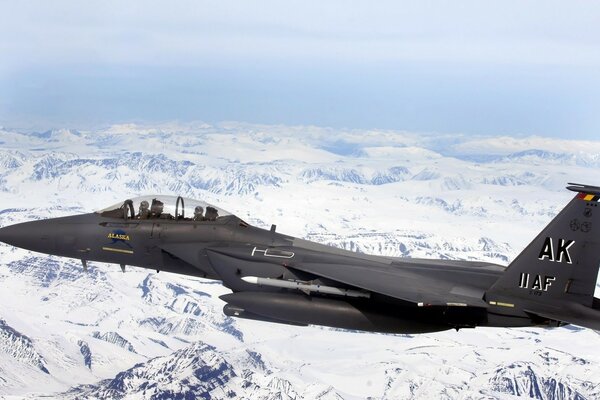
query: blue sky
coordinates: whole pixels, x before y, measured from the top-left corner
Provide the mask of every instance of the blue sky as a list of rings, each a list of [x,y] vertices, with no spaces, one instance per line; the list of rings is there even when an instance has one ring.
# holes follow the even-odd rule
[[[380,128],[428,132],[528,135],[598,139],[600,128],[600,3],[588,1],[455,1],[381,2],[243,1],[110,1],[70,2],[62,1],[4,2],[0,6],[0,125],[26,129],[45,129],[55,127],[84,128],[122,122],[201,121],[214,122],[229,120],[274,124],[306,124],[354,128]]]

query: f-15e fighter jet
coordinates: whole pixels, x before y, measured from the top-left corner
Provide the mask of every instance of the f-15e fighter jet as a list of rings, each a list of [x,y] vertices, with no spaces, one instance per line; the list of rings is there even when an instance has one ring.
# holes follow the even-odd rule
[[[88,261],[120,264],[123,270],[128,265],[218,280],[233,292],[222,297],[225,315],[242,318],[301,326],[312,324],[348,329],[392,333],[420,333],[483,326],[501,327],[560,326],[569,323],[600,330],[600,301],[594,294],[600,262],[600,187],[569,183],[567,189],[578,193],[567,205],[508,267],[482,262],[382,257],[341,250],[279,233],[274,228],[266,230],[251,226],[239,218],[209,204],[180,197],[149,196],[130,199],[95,213],[22,223],[0,229],[0,241],[32,251],[80,259],[85,269]]]

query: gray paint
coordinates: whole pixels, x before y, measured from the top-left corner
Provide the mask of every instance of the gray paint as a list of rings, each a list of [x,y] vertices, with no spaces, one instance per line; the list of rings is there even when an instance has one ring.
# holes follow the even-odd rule
[[[226,303],[224,313],[236,317],[301,326],[313,324],[368,331],[399,333],[416,333],[481,326],[515,327],[520,326],[559,326],[568,322],[600,330],[600,300],[593,297],[600,261],[600,187],[572,184],[567,188],[579,193],[508,267],[481,262],[395,258],[360,254],[253,227],[231,214],[212,221],[195,221],[187,219],[125,219],[123,212],[95,213],[23,223],[0,229],[0,241],[34,251],[79,259],[86,267],[88,260],[166,271],[218,280],[234,292],[221,297]],[[275,285],[260,285],[242,277],[270,278]],[[359,298],[334,293],[347,293],[367,293]],[[319,287],[336,288],[324,293],[314,289]]]

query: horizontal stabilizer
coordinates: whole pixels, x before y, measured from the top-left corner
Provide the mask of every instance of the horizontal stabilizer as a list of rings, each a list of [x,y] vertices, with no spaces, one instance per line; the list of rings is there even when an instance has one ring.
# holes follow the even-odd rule
[[[584,327],[596,330],[600,330],[600,309],[596,308],[591,308],[575,302],[568,303],[564,302],[558,307],[546,307],[542,309],[530,310],[524,310],[527,312],[548,319],[559,321]]]
[[[568,183],[567,189],[575,192],[594,195],[600,195],[600,187],[596,186],[582,184],[572,183]]]

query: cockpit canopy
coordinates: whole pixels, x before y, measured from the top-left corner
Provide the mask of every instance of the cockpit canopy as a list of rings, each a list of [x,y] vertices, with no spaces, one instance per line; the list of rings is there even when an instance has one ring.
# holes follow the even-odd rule
[[[96,212],[104,217],[126,219],[151,219],[174,220],[201,221],[215,221],[219,218],[232,215],[231,213],[202,201],[174,196],[162,195],[149,195],[126,200]]]

